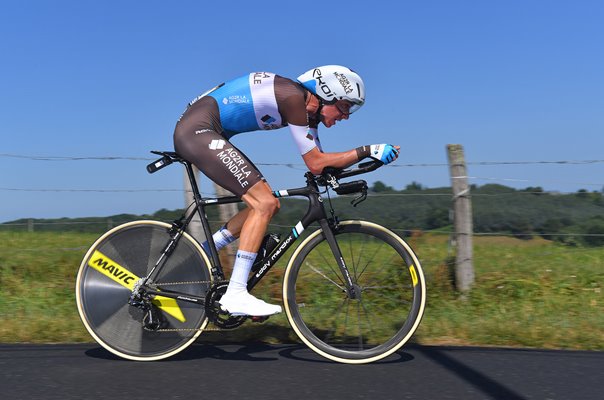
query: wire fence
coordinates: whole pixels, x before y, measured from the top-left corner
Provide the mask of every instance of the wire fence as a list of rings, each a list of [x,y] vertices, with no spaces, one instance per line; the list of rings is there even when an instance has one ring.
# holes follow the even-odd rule
[[[58,162],[79,161],[153,161],[157,157],[111,156],[46,156],[0,153],[0,158],[10,158],[34,161]],[[28,188],[0,186],[0,191],[27,192],[35,192],[112,193],[137,193],[160,192],[183,192],[182,188],[125,189],[73,188]],[[467,162],[467,166],[517,166],[540,165],[585,165],[604,164],[604,159],[595,159],[593,160],[547,160],[525,161],[485,161]],[[466,178],[472,181],[485,181],[509,183],[531,183],[533,180],[520,178],[481,176],[464,176],[459,178]],[[389,164],[386,168],[419,168],[430,167],[445,168],[450,165],[444,163],[404,163]],[[299,163],[273,163],[257,162],[256,165],[283,168],[306,169],[306,165]],[[599,187],[604,189],[604,181],[597,182],[589,181],[577,181],[573,182],[563,182],[578,185]],[[416,196],[420,195],[431,196],[446,196],[446,194],[399,194],[387,194],[391,196]],[[538,193],[561,194],[567,194],[573,192],[553,191],[542,191]],[[214,194],[203,192],[204,195],[212,196]],[[504,195],[508,193],[499,193],[496,195]],[[489,196],[484,193],[479,196]],[[526,194],[536,193],[530,191]],[[510,192],[516,194],[519,192]]]
[[[46,156],[0,153],[0,158],[17,159],[35,162],[78,162],[87,161],[100,162],[133,161],[153,161],[157,157],[77,156]],[[125,189],[73,188],[35,188],[7,187],[0,187],[0,192],[45,193],[49,192],[62,193],[134,193],[183,192],[182,188]],[[592,160],[547,160],[525,161],[485,161],[467,162],[467,166],[498,166],[559,165],[559,166],[604,164],[604,159],[594,159]],[[103,227],[111,228],[114,224],[110,217],[105,220],[77,221],[38,221],[30,218],[25,222],[17,222],[0,224],[0,228],[24,228],[21,230],[35,231],[36,227],[55,226],[96,225]],[[520,190],[500,191],[496,193],[472,193],[471,197],[484,198],[524,195],[528,196],[545,194],[556,195],[570,194],[575,192],[545,191],[541,189],[527,188],[527,190]],[[452,193],[434,193],[423,190],[416,193],[370,193],[369,197],[381,198],[428,197],[451,197]],[[573,233],[555,232],[530,232],[530,234],[547,238],[558,237],[604,237],[604,233],[582,232]],[[397,163],[386,166],[390,168],[449,168],[447,163]],[[485,176],[466,176],[457,178],[466,178],[472,181],[507,182],[532,182],[528,179],[508,178],[501,178]],[[256,165],[284,168],[306,169],[304,164],[288,163],[264,163],[260,162]],[[473,236],[518,236],[517,233],[503,232],[473,232]],[[573,182],[578,185],[604,187],[604,182],[582,182]],[[449,235],[450,231],[434,229],[426,231],[436,234]],[[407,233],[408,229],[399,226],[390,228],[400,233]],[[55,249],[66,251],[83,250],[79,248],[73,248]],[[213,197],[214,193],[202,192],[204,196]],[[23,251],[35,251],[35,249],[19,249]]]

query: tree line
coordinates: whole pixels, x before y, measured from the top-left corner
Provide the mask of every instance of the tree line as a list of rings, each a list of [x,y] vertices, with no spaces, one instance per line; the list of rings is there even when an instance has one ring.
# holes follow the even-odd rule
[[[537,236],[571,245],[604,246],[604,197],[602,192],[582,190],[572,193],[561,194],[544,191],[540,186],[517,189],[497,184],[487,184],[482,186],[472,185],[471,192],[474,232],[479,233],[512,235],[522,239],[530,239]],[[428,188],[415,181],[398,191],[378,180],[371,186],[367,200],[354,207],[350,204],[353,197],[345,196],[324,196],[328,216],[332,205],[340,219],[359,218],[374,221],[403,233],[415,231],[451,231],[451,187]],[[144,218],[166,221],[177,219],[184,210],[170,210],[162,209],[152,214],[144,215],[122,214],[100,218],[22,219],[1,224],[2,230],[27,230],[28,223],[35,224],[35,231],[69,231],[101,233],[122,223]],[[273,229],[286,231],[296,224],[306,210],[307,204],[305,199],[283,198],[281,209],[272,222]],[[216,228],[221,224],[216,207],[208,207],[208,217]]]

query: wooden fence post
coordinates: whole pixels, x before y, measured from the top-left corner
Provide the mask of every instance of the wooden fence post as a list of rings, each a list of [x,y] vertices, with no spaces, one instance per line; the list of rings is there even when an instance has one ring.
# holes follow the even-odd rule
[[[470,189],[468,183],[467,170],[462,146],[457,144],[448,144],[447,149],[452,186],[453,198],[454,226],[454,243],[456,248],[455,281],[456,288],[461,292],[465,292],[469,291],[474,281],[473,254],[472,236],[473,232],[472,211],[470,193]]]

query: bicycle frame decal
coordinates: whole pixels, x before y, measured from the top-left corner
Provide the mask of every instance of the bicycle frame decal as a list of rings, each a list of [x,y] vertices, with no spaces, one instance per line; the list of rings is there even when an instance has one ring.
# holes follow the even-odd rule
[[[281,253],[290,246],[297,237],[298,236],[293,236],[292,232],[286,239],[282,241],[278,248],[269,256],[264,260],[267,260],[259,270],[254,276],[258,281],[265,274],[280,257]],[[252,279],[249,280],[252,281]]]
[[[135,284],[140,278],[97,250],[96,249],[88,261],[88,265],[99,272],[128,289],[133,290]],[[186,319],[175,299],[162,296],[156,296],[152,301],[152,303],[176,319],[181,322],[185,322]]]
[[[304,227],[301,221],[292,229],[293,236],[294,234],[295,238],[298,238],[300,234],[304,231]]]

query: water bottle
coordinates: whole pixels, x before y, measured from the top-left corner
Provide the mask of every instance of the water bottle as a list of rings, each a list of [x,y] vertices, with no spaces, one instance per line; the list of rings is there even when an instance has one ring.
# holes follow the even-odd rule
[[[260,268],[265,257],[271,254],[271,253],[278,245],[280,241],[280,235],[275,233],[268,233],[263,239],[260,246],[255,262],[252,267],[252,272],[257,272]]]

